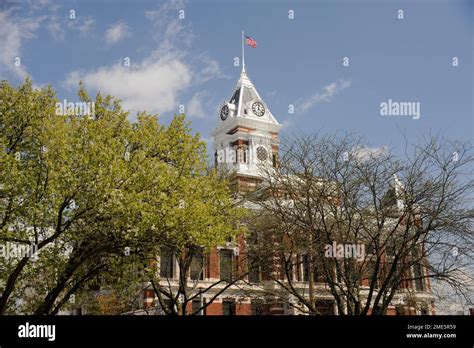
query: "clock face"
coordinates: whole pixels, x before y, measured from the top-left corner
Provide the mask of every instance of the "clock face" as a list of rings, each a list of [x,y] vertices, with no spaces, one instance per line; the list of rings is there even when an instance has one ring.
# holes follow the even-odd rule
[[[252,110],[255,115],[259,117],[262,117],[265,113],[265,109],[264,105],[260,102],[257,101],[252,104]]]
[[[229,114],[229,107],[226,105],[224,105],[221,109],[220,116],[223,121],[226,120]]]

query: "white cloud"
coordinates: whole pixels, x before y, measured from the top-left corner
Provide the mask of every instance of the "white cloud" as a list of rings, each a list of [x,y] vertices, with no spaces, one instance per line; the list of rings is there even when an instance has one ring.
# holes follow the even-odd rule
[[[152,23],[153,29],[153,39],[160,44],[156,53],[161,52],[169,53],[170,51],[176,52],[176,50],[184,50],[190,47],[194,38],[194,35],[190,25],[186,20],[179,19],[177,11],[185,9],[185,2],[182,0],[171,0],[163,2],[158,9],[145,11],[144,16]]]
[[[200,55],[197,59],[198,62],[203,65],[203,66],[196,75],[195,80],[200,83],[202,83],[218,78],[228,78],[228,76],[225,76],[221,70],[219,65],[217,61],[211,58],[205,54]]]
[[[28,7],[31,9],[36,10],[41,9],[48,6],[51,6],[51,1],[49,0],[29,0],[28,3]]]
[[[170,1],[164,2],[158,9],[145,11],[145,16],[147,19],[154,20],[159,20],[165,16],[169,15],[170,11],[177,11],[185,8],[185,1],[183,0],[172,0]]]
[[[91,31],[95,23],[95,20],[91,17],[90,16],[86,17],[77,16],[76,18],[72,19],[68,18],[67,20],[67,24],[70,29],[74,31],[78,31],[81,35],[84,35]]]
[[[81,79],[86,87],[120,98],[125,109],[129,110],[133,113],[144,110],[155,113],[178,112],[178,108],[181,104],[186,106],[186,113],[193,117],[203,117],[210,113],[205,112],[210,103],[209,98],[204,99],[206,93],[202,91],[194,94],[189,101],[182,100],[184,93],[188,88],[198,86],[209,80],[223,77],[218,63],[204,52],[197,52],[192,46],[192,30],[187,22],[179,19],[177,10],[184,8],[184,3],[180,1],[171,1],[163,4],[159,9],[147,11],[144,16],[151,21],[157,45],[154,50],[150,52],[149,56],[138,62],[132,60],[130,68],[123,66],[123,61],[110,66],[103,66],[87,71],[73,70],[67,77],[66,86],[76,88],[78,83]]]
[[[33,38],[41,23],[45,18],[44,16],[40,17],[22,18],[14,17],[9,10],[0,12],[0,65],[1,69],[0,74],[0,78],[4,79],[6,74],[12,74],[23,79],[27,74],[27,70],[23,64],[24,60],[21,60],[21,66],[15,66],[15,60],[17,57],[22,58],[22,47],[25,41]]]
[[[48,20],[47,30],[54,39],[58,41],[63,41],[65,36],[65,31],[63,26],[61,22],[60,21],[58,16],[52,15]]]
[[[95,24],[95,20],[90,16],[84,16],[76,10],[75,14],[75,18],[70,18],[70,11],[74,9],[62,7],[60,2],[55,2],[45,1],[44,6],[46,6],[48,11],[48,16],[46,28],[52,37],[57,41],[63,41],[68,32],[78,32],[81,36],[85,36],[90,32],[91,32]]]
[[[296,111],[302,113],[307,111],[315,105],[323,102],[327,102],[331,101],[332,97],[334,96],[351,85],[351,81],[349,80],[340,79],[324,87],[322,92],[315,94],[309,98],[301,101],[297,103]]]
[[[90,32],[91,32],[95,24],[95,20],[89,16],[85,17],[77,16],[76,18],[72,19],[67,16],[61,16],[57,15],[58,7],[53,7],[51,10],[52,14],[48,16],[48,23],[46,27],[48,31],[53,38],[58,41],[63,41],[67,32],[78,32],[82,36],[86,36]]]
[[[370,159],[374,159],[388,154],[388,149],[386,145],[379,147],[360,147],[356,148],[351,151],[351,155],[355,157],[357,160],[362,161],[366,161]]]
[[[126,38],[131,36],[131,34],[129,28],[125,23],[119,22],[110,26],[107,30],[105,34],[105,39],[108,44],[114,44]]]
[[[201,118],[205,117],[205,113],[203,105],[203,99],[205,96],[202,92],[198,92],[193,95],[186,108],[186,115],[193,118]]]
[[[178,94],[190,85],[191,77],[191,72],[188,66],[179,60],[168,57],[164,57],[156,62],[145,61],[139,64],[126,67],[119,63],[111,67],[101,67],[97,70],[85,73],[78,71],[73,72],[68,76],[66,84],[70,87],[77,87],[78,80],[82,80],[87,88],[91,88],[120,98],[125,109],[135,111],[164,112],[176,110],[178,103],[177,98]]]

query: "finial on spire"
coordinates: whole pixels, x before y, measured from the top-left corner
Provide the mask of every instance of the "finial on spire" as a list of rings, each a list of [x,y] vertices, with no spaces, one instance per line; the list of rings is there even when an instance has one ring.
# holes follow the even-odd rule
[[[245,53],[244,46],[245,48],[244,41],[244,32],[242,29],[242,72],[245,72]]]

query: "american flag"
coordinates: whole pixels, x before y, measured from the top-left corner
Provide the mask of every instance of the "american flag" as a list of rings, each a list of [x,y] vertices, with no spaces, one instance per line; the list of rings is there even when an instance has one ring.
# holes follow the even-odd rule
[[[246,44],[252,47],[252,48],[256,48],[257,46],[257,44],[255,40],[248,36],[246,36]]]

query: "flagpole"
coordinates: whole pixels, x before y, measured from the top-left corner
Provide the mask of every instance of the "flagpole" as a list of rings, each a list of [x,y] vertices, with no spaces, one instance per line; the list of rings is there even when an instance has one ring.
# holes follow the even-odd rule
[[[242,70],[244,73],[245,69],[245,59],[244,42],[244,32],[242,29]]]

